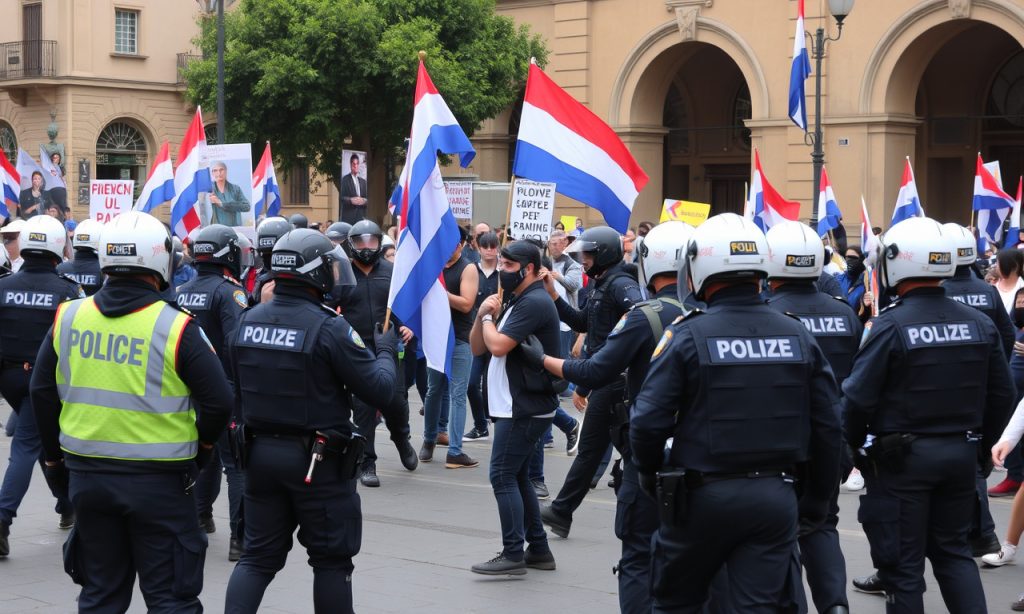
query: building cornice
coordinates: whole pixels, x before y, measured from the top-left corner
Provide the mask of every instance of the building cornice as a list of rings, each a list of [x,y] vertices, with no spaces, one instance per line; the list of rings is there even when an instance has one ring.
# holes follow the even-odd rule
[[[33,88],[67,86],[82,86],[108,88],[145,90],[156,91],[183,92],[186,88],[182,84],[162,82],[156,82],[137,80],[115,79],[96,77],[70,76],[66,77],[21,79],[5,81],[0,81],[0,91],[24,88]]]

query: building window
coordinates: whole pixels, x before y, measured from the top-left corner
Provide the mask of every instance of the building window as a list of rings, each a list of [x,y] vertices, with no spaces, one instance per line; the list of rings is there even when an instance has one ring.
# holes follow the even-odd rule
[[[204,126],[204,135],[207,145],[215,145],[219,144],[217,141],[217,123],[211,123]]]
[[[668,132],[665,143],[669,153],[684,155],[690,153],[690,116],[683,93],[678,85],[674,84],[669,88],[663,111],[663,123]]]
[[[115,53],[136,55],[138,52],[138,33],[139,11],[120,9],[115,9]]]
[[[102,131],[97,141],[97,152],[123,153],[132,154],[146,152],[146,143],[141,133],[133,126],[124,122],[113,122]]]
[[[736,136],[740,142],[745,148],[749,149],[751,145],[751,130],[746,127],[745,120],[751,119],[752,115],[752,105],[751,98],[748,86],[744,83],[740,88],[734,99],[733,108],[733,122]]]
[[[305,206],[309,204],[310,188],[310,182],[309,169],[307,165],[297,164],[293,168],[288,178],[289,190],[288,205],[295,206],[301,205]]]
[[[13,128],[5,122],[0,122],[0,146],[8,160],[12,165],[16,164],[18,146],[15,134]]]

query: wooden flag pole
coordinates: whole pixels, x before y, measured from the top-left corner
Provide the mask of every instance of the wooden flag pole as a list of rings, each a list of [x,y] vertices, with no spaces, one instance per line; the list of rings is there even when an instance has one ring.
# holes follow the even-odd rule
[[[504,246],[507,242],[510,228],[511,213],[516,176],[513,174],[511,177],[510,186],[505,219],[505,226],[501,242],[499,248]],[[503,300],[503,289],[499,283],[498,292],[499,305]]]

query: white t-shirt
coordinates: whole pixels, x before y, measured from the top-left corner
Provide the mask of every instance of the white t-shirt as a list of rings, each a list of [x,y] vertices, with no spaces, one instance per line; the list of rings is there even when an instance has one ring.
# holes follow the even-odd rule
[[[487,379],[488,410],[490,415],[497,418],[512,418],[512,400],[506,367],[507,356],[496,356],[492,355],[488,364]],[[500,331],[515,307],[514,303],[503,314],[497,326],[497,330]]]
[[[1024,278],[1019,277],[1014,287],[1009,292],[1003,292],[997,285],[996,288],[999,293],[1007,313],[1010,313],[1014,306],[1014,298],[1018,290],[1024,286]]]

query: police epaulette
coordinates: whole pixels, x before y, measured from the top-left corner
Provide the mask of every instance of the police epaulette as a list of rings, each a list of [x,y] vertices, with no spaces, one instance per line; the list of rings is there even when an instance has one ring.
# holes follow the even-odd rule
[[[678,317],[672,322],[675,324],[686,320],[699,315],[704,315],[706,312],[699,308],[695,308]]]
[[[846,299],[840,296],[836,296],[828,295],[835,300],[840,302],[847,303]]]
[[[790,312],[786,311],[788,312],[783,312],[784,314],[785,315],[793,319],[801,322],[802,324],[802,321],[798,315],[794,313]]]
[[[898,298],[896,298],[888,305],[880,310],[879,314],[883,313],[902,304],[902,301]]]
[[[186,308],[180,305],[175,301],[173,302],[168,302],[169,305],[175,309],[187,315],[192,318],[194,318],[197,316],[195,314]]]
[[[339,315],[336,310],[323,303],[320,303],[319,306],[326,312],[335,317]]]
[[[57,276],[77,286],[81,284],[78,281],[67,275],[62,273],[57,273]]]
[[[243,287],[243,284],[238,280],[228,275],[222,275],[222,278],[227,281],[239,287]]]

